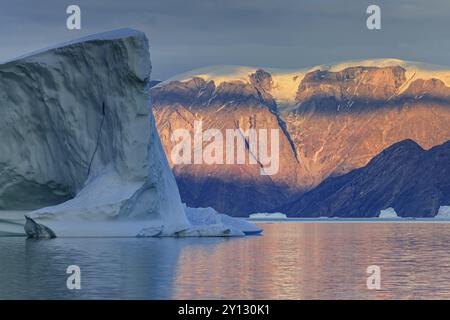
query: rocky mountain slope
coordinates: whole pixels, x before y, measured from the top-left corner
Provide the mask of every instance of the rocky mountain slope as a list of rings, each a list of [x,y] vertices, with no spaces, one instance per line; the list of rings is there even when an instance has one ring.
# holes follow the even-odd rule
[[[214,128],[223,131],[228,128],[277,128],[280,133],[280,156],[278,173],[270,176],[260,176],[257,164],[223,165],[210,164],[179,165],[169,161],[178,182],[183,201],[192,206],[211,206],[220,211],[224,211],[243,216],[253,212],[274,210],[301,194],[308,192],[330,176],[339,176],[366,165],[372,158],[396,142],[412,138],[425,150],[450,140],[450,71],[444,68],[390,59],[386,60],[360,61],[335,65],[288,71],[240,67],[216,67],[196,70],[173,78],[158,84],[151,91],[156,122],[166,154],[170,154],[175,144],[171,139],[171,133],[179,127],[192,131],[194,121],[203,120],[203,130]]]
[[[182,197],[187,204],[193,206],[207,207],[211,206],[222,212],[251,212],[257,208],[271,207],[275,204],[281,204],[288,199],[287,190],[297,185],[297,175],[291,173],[296,171],[298,163],[294,150],[283,122],[276,112],[276,103],[266,91],[264,80],[259,78],[251,85],[237,82],[223,83],[217,86],[198,77],[184,82],[172,82],[167,85],[154,88],[152,92],[156,122],[163,146],[175,173]],[[170,135],[179,128],[186,129],[193,133],[194,121],[202,121],[203,129],[219,129],[226,136],[226,129],[240,129],[244,132],[249,129],[281,129],[279,174],[272,175],[261,175],[259,163],[242,165],[236,164],[174,164],[171,155],[174,144]],[[250,159],[250,150],[245,148],[245,159]],[[265,77],[269,74],[260,73],[254,77]],[[259,80],[263,84],[256,84]]]
[[[341,176],[328,178],[313,190],[303,195],[279,209],[291,216],[312,217],[324,216],[329,217],[377,217],[381,210],[393,207],[400,217],[434,217],[438,212],[441,206],[450,204],[450,141],[426,151],[412,140],[404,140],[393,145],[378,155],[368,163],[368,165]]]

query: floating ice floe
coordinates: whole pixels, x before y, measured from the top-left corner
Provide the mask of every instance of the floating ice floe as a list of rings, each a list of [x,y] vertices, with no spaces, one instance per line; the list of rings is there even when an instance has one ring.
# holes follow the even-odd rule
[[[212,208],[190,208],[185,206],[185,210],[187,217],[189,221],[194,227],[209,226],[219,226],[223,227],[224,226],[228,228],[230,233],[234,233],[237,235],[242,234],[249,235],[260,234],[263,230],[251,223],[247,221],[243,218],[237,218],[231,217],[225,214],[221,214],[216,211]]]
[[[250,214],[249,217],[251,220],[255,220],[274,219],[287,219],[287,217],[285,214],[276,212],[278,213],[258,213]]]

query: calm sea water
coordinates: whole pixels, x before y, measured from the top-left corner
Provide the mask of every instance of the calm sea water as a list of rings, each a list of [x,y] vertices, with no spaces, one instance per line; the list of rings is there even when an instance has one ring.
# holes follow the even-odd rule
[[[20,237],[0,237],[0,298],[81,299],[356,299],[425,299],[429,298],[450,299],[450,223],[416,223],[270,223],[260,224],[264,229],[264,236],[229,239],[208,238],[200,239],[71,238],[48,240],[30,240]],[[78,265],[81,269],[81,290],[71,291],[66,288],[66,268],[70,265]],[[370,265],[378,265],[381,269],[381,290],[368,290],[366,286],[366,268]]]

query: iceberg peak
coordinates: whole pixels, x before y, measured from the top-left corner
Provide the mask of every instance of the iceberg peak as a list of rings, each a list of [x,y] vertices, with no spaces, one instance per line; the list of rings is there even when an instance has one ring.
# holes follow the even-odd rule
[[[5,64],[31,57],[45,53],[52,50],[59,49],[76,44],[94,41],[109,41],[128,38],[131,37],[138,37],[147,39],[147,38],[144,32],[130,28],[122,28],[116,29],[110,31],[102,32],[85,36],[71,40],[59,43],[49,46],[35,50],[20,56],[3,61],[0,61],[0,64]]]

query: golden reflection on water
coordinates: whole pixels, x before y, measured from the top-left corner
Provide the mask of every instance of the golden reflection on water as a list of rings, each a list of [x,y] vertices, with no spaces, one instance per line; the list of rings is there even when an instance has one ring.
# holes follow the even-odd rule
[[[450,299],[450,224],[397,223],[267,223],[260,226],[264,228],[264,236],[224,240],[209,246],[200,243],[182,248],[177,262],[173,283],[173,299],[180,299],[388,299],[426,299],[431,298]],[[377,265],[381,267],[381,290],[369,290],[366,286],[367,275],[366,268],[370,265]]]

